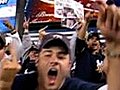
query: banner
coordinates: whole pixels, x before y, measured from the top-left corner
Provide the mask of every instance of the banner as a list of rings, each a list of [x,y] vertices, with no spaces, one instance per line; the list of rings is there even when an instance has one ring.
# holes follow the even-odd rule
[[[61,22],[61,19],[66,22],[66,18],[72,18],[73,20],[73,17],[75,22],[74,24],[76,23],[76,19],[79,18],[79,21],[81,17],[81,22],[84,18],[84,12],[89,11],[93,11],[95,12],[95,16],[97,16],[98,12],[97,7],[92,0],[90,3],[90,0],[26,0],[30,2],[28,2],[28,8],[27,6],[26,13],[27,17],[31,18],[30,19],[30,23],[38,23],[53,22]],[[73,28],[73,25],[72,26]]]
[[[8,20],[14,27],[16,23],[15,24],[16,18],[15,19],[16,14],[16,10],[17,0],[0,0],[0,32],[9,32],[8,28],[3,24],[5,20]]]
[[[38,23],[53,22],[59,22],[62,20],[59,18],[63,18],[63,15],[60,15],[63,11],[61,10],[61,6],[59,6],[61,4],[62,2],[62,4],[66,2],[67,5],[68,3],[71,4],[69,7],[71,7],[71,9],[77,6],[75,5],[76,4],[72,5],[74,3],[70,2],[74,0],[56,0],[58,1],[54,0],[28,0],[29,2],[28,1],[28,6],[26,12],[27,17],[29,16],[31,24],[32,23]],[[76,17],[74,18],[79,17],[79,13],[77,11],[76,9],[75,11],[73,12],[78,13],[77,15],[78,16],[74,16]],[[63,7],[67,7],[66,5]],[[66,8],[63,9],[66,10]],[[59,13],[59,16],[56,15],[58,15]],[[57,9],[58,6],[58,10]],[[65,17],[65,14],[64,15]]]
[[[54,17],[54,0],[32,0],[31,4],[32,2],[32,5],[30,5],[29,10],[28,14],[29,12],[31,14],[30,17],[30,22],[33,23],[38,23],[53,22],[57,22],[61,20],[59,19]]]

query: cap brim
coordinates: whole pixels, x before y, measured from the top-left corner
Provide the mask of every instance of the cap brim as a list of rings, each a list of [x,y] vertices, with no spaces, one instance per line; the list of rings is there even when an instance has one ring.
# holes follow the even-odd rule
[[[67,45],[63,40],[59,39],[52,39],[48,41],[43,45],[42,46],[41,48],[45,48],[56,47],[61,47],[67,52],[65,53],[69,53],[69,47]]]
[[[93,37],[97,37],[98,41],[99,39],[99,34],[97,33],[90,33],[88,36],[88,40]]]

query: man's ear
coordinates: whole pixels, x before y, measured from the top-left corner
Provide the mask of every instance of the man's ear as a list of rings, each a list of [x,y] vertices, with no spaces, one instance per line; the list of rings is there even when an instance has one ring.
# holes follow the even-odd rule
[[[69,59],[69,67],[71,70],[72,63],[71,59],[70,61]]]
[[[39,56],[37,56],[35,62],[36,68],[38,66],[39,60]]]

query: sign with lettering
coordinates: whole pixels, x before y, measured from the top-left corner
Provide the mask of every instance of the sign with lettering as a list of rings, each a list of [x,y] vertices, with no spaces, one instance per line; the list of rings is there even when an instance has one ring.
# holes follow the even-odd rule
[[[61,20],[59,19],[54,17],[54,0],[32,0],[31,4],[32,2],[32,5],[27,5],[31,7],[29,7],[29,12],[27,13],[31,12],[30,15],[31,13],[30,18],[30,22],[33,23],[37,23],[52,22],[57,22]]]
[[[63,12],[68,11],[68,9],[70,9],[72,13],[73,10],[75,14],[76,13],[77,14],[72,16],[75,16],[72,18],[80,17],[82,20],[83,14],[80,13],[83,13],[83,9],[80,8],[84,8],[85,13],[87,11],[93,11],[94,8],[94,11],[98,12],[97,7],[92,1],[93,0],[26,0],[31,2],[27,3],[32,5],[28,5],[28,8],[27,13],[28,13],[30,14],[26,14],[30,17],[30,22],[33,23],[37,23],[52,22],[58,22],[62,19],[60,18],[64,18],[65,16],[65,12],[63,16]],[[70,18],[71,16],[71,14],[67,14],[69,15]],[[75,8],[74,9],[74,10],[71,9]],[[64,10],[63,8],[64,5]],[[89,2],[90,1],[92,2]],[[70,4],[71,3],[73,4]],[[68,8],[69,7],[71,8]]]

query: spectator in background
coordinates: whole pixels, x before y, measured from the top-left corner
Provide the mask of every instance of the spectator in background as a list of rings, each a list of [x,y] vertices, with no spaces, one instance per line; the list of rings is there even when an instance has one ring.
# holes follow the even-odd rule
[[[14,46],[17,46],[17,51],[16,49],[17,55],[17,60],[20,60],[20,58],[23,52],[22,44],[21,40],[19,36],[19,33],[17,31],[11,24],[8,20],[4,20],[4,24],[10,31],[11,35],[8,35],[10,36],[8,37],[12,39],[10,41],[6,40],[8,45],[10,42],[11,41],[15,42],[13,43],[17,45]]]
[[[21,63],[22,67],[20,71],[19,74],[27,74],[32,73],[37,71],[36,65],[38,58],[38,47],[34,44],[32,44],[31,47],[29,47],[23,55],[22,58],[23,62],[22,65]]]
[[[82,22],[82,27],[78,30],[76,30],[77,35],[75,40],[75,44],[74,46],[75,52],[72,52],[75,54],[74,59],[74,60],[76,64],[75,68],[74,73],[72,76],[89,82],[98,83],[105,83],[105,80],[102,80],[102,74],[97,71],[96,72],[97,67],[97,63],[102,63],[100,62],[104,60],[104,55],[102,55],[100,51],[100,46],[99,35],[98,33],[93,31],[94,32],[89,32],[87,37],[86,39],[86,34],[88,27],[89,23],[93,21],[89,21],[92,19],[92,14],[93,13],[90,12],[86,13],[85,18],[85,20],[83,24]]]
[[[31,73],[36,72],[36,65],[38,58],[37,60],[38,56],[38,46],[40,45],[41,41],[44,37],[46,34],[45,29],[49,26],[47,26],[43,28],[38,31],[39,32],[39,36],[38,40],[37,45],[33,42],[32,43],[31,37],[29,33],[29,19],[27,22],[26,20],[23,24],[24,31],[23,34],[22,42],[24,51],[22,57],[22,64],[21,62],[22,67],[19,73],[20,74],[27,74]]]
[[[29,18],[27,21],[23,22],[23,26],[24,30],[22,39],[22,43],[24,51],[23,53],[29,48],[31,47],[32,43],[31,37],[29,33]]]
[[[32,44],[36,42],[32,42],[31,37],[29,33],[29,18],[27,22],[26,20],[23,24],[24,31],[22,41],[24,49],[25,50],[31,47]],[[44,37],[46,35],[46,31],[45,30],[49,27],[47,26],[44,27],[38,30],[39,36],[36,46],[37,44],[39,46],[41,42],[41,41]],[[26,45],[26,43],[27,43],[27,44]]]

